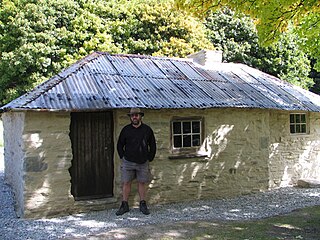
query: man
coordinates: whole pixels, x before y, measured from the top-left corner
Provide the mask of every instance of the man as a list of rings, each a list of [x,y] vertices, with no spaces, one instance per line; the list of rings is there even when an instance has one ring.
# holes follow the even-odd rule
[[[122,202],[120,207],[116,214],[117,215],[122,215],[127,212],[129,212],[128,198],[131,191],[131,186],[132,182],[136,177],[138,184],[138,190],[140,198],[140,211],[147,216],[150,213],[145,200],[146,190],[145,185],[151,181],[150,177],[149,162],[153,161],[156,153],[156,144],[153,130],[147,125],[141,122],[144,115],[139,108],[132,108],[128,115],[130,117],[131,123],[125,126],[122,130],[118,138],[117,149],[121,161],[121,180],[123,185],[122,188]]]

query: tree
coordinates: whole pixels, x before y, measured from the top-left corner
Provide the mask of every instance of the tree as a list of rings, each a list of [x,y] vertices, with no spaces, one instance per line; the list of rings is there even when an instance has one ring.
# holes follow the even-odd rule
[[[185,9],[196,14],[196,15],[204,17],[207,11],[219,9],[224,6],[226,6],[239,13],[245,13],[249,15],[253,18],[256,25],[261,42],[267,43],[274,42],[279,38],[282,33],[292,29],[289,28],[293,25],[300,38],[306,40],[300,43],[311,57],[315,58],[317,61],[314,68],[320,71],[320,42],[319,38],[320,32],[320,23],[319,19],[320,15],[320,2],[317,0],[311,0],[307,1],[295,0],[290,1],[286,0],[255,0],[257,1],[245,0],[241,1],[235,0],[176,0],[176,5],[180,8]]]
[[[204,27],[192,17],[181,11],[175,13],[172,9],[172,0],[163,0],[163,3],[157,1],[137,0],[130,1],[122,0],[36,0],[3,0],[0,4],[0,83],[0,106],[19,96],[78,60],[94,51],[106,51],[112,53],[129,53],[174,56],[183,56],[203,48],[212,48],[212,44],[206,39]]]
[[[62,0],[40,1],[17,0],[13,1],[5,0],[1,2],[0,19],[0,50],[1,54],[0,69],[0,105],[4,104],[9,101],[19,96],[50,77],[55,73],[74,62],[81,57],[86,55],[91,49],[111,51],[115,49],[111,43],[111,36],[106,33],[103,23],[86,11],[75,1]]]
[[[310,91],[315,93],[319,95],[320,95],[320,72],[318,72],[312,68],[310,75],[311,78],[313,79],[315,84],[309,89]],[[311,60],[311,65],[314,64],[314,59],[312,62]]]
[[[174,9],[173,0],[132,0],[130,1],[117,1],[113,4],[108,6],[97,5],[99,1],[93,1],[92,11],[99,12],[99,16],[104,19],[108,20],[109,24],[109,32],[113,38],[114,44],[120,48],[122,53],[169,56],[184,57],[189,54],[205,48],[213,48],[212,44],[207,39],[205,33],[205,29],[201,22],[184,11]]]
[[[209,12],[204,24],[208,29],[207,35],[210,40],[218,49],[223,51],[223,60],[230,62],[240,62],[259,69],[289,82],[307,89],[313,85],[312,79],[308,77],[311,67],[307,56],[299,47],[299,39],[295,33],[289,32],[280,36],[279,40],[268,46],[260,46],[256,29],[252,19],[242,14],[235,15],[230,9],[224,8],[223,10],[214,12]]]

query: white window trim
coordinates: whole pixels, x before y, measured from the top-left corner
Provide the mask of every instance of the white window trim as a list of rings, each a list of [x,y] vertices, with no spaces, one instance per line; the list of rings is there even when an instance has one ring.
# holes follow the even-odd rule
[[[289,115],[289,133],[293,136],[304,135],[308,135],[309,133],[310,128],[309,123],[309,117],[308,113],[304,112],[291,112]],[[298,124],[296,123],[291,123],[290,118],[291,120],[291,115],[305,115],[306,122],[302,124],[305,124],[306,128],[306,132],[296,132],[292,133],[291,130],[291,125],[292,125],[296,126]]]
[[[173,117],[171,121],[170,122],[170,129],[171,153],[174,154],[168,158],[172,159],[185,158],[204,157],[203,156],[202,154],[201,156],[197,153],[200,148],[204,138],[204,121],[203,117]],[[184,147],[174,147],[174,138],[175,134],[173,132],[173,123],[176,122],[193,122],[191,121],[196,121],[200,122],[200,145],[198,146]]]
[[[182,132],[178,134],[175,134],[173,131],[173,126],[172,129],[172,139],[173,147],[174,149],[179,148],[190,148],[199,147],[201,145],[202,139],[201,132],[202,134],[202,128],[201,124],[202,124],[201,120],[189,120],[185,119],[187,120],[173,120],[171,124],[173,125],[174,122],[179,122],[181,124],[181,128]],[[193,145],[189,147],[183,146],[184,144],[184,140],[183,136],[191,136],[191,139],[193,135],[200,135],[200,145],[194,146],[192,140],[191,141],[191,145]],[[183,133],[183,124],[184,122],[191,123],[191,132],[189,133]],[[192,130],[192,122],[199,122],[200,128],[200,129],[199,133],[193,133]],[[182,147],[175,147],[174,144],[174,137],[177,136],[181,136],[182,140],[181,138],[182,143]]]

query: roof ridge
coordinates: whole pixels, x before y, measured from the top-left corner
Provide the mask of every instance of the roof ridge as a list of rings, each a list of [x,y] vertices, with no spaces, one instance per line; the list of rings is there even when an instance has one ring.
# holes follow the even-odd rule
[[[161,56],[155,56],[140,54],[121,53],[116,53],[114,54],[106,52],[100,52],[98,51],[94,53],[98,53],[102,55],[107,55],[114,56],[134,58],[151,59],[158,59],[171,61],[174,60],[181,61],[192,62],[192,59],[186,58],[175,57]]]

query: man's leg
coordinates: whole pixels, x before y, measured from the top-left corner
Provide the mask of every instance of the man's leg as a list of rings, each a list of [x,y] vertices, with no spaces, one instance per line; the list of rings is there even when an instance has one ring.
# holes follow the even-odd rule
[[[129,212],[129,209],[128,200],[131,189],[131,182],[125,182],[127,183],[123,183],[122,191],[122,195],[123,199],[121,205],[119,209],[116,213],[117,216],[122,215],[127,212]]]
[[[140,198],[140,201],[145,200],[146,191],[145,187],[145,183],[139,182],[138,183],[138,190]]]
[[[133,182],[125,182],[127,183],[123,183],[122,193],[123,201],[129,202],[128,201],[128,200],[131,190],[131,183]]]
[[[150,214],[150,210],[149,212],[145,199],[146,192],[145,183],[139,182],[138,183],[138,190],[140,198],[140,211],[144,214],[146,215]]]
[[[147,162],[138,166],[137,172],[138,190],[140,198],[140,210],[143,214],[147,215],[150,214],[145,200],[146,194],[146,183],[147,185],[150,181],[150,177],[149,162]]]
[[[131,185],[135,175],[135,170],[131,167],[130,163],[124,160],[123,160],[121,164],[121,171],[122,191],[122,201],[121,205],[119,209],[116,213],[117,216],[122,215],[127,212],[129,212],[130,208],[129,210],[128,200],[131,190]]]
[[[144,201],[146,197],[146,186],[150,181],[151,174],[149,168],[149,162],[146,162],[146,163],[139,165],[137,169],[137,174],[138,190],[140,198],[140,201]]]

